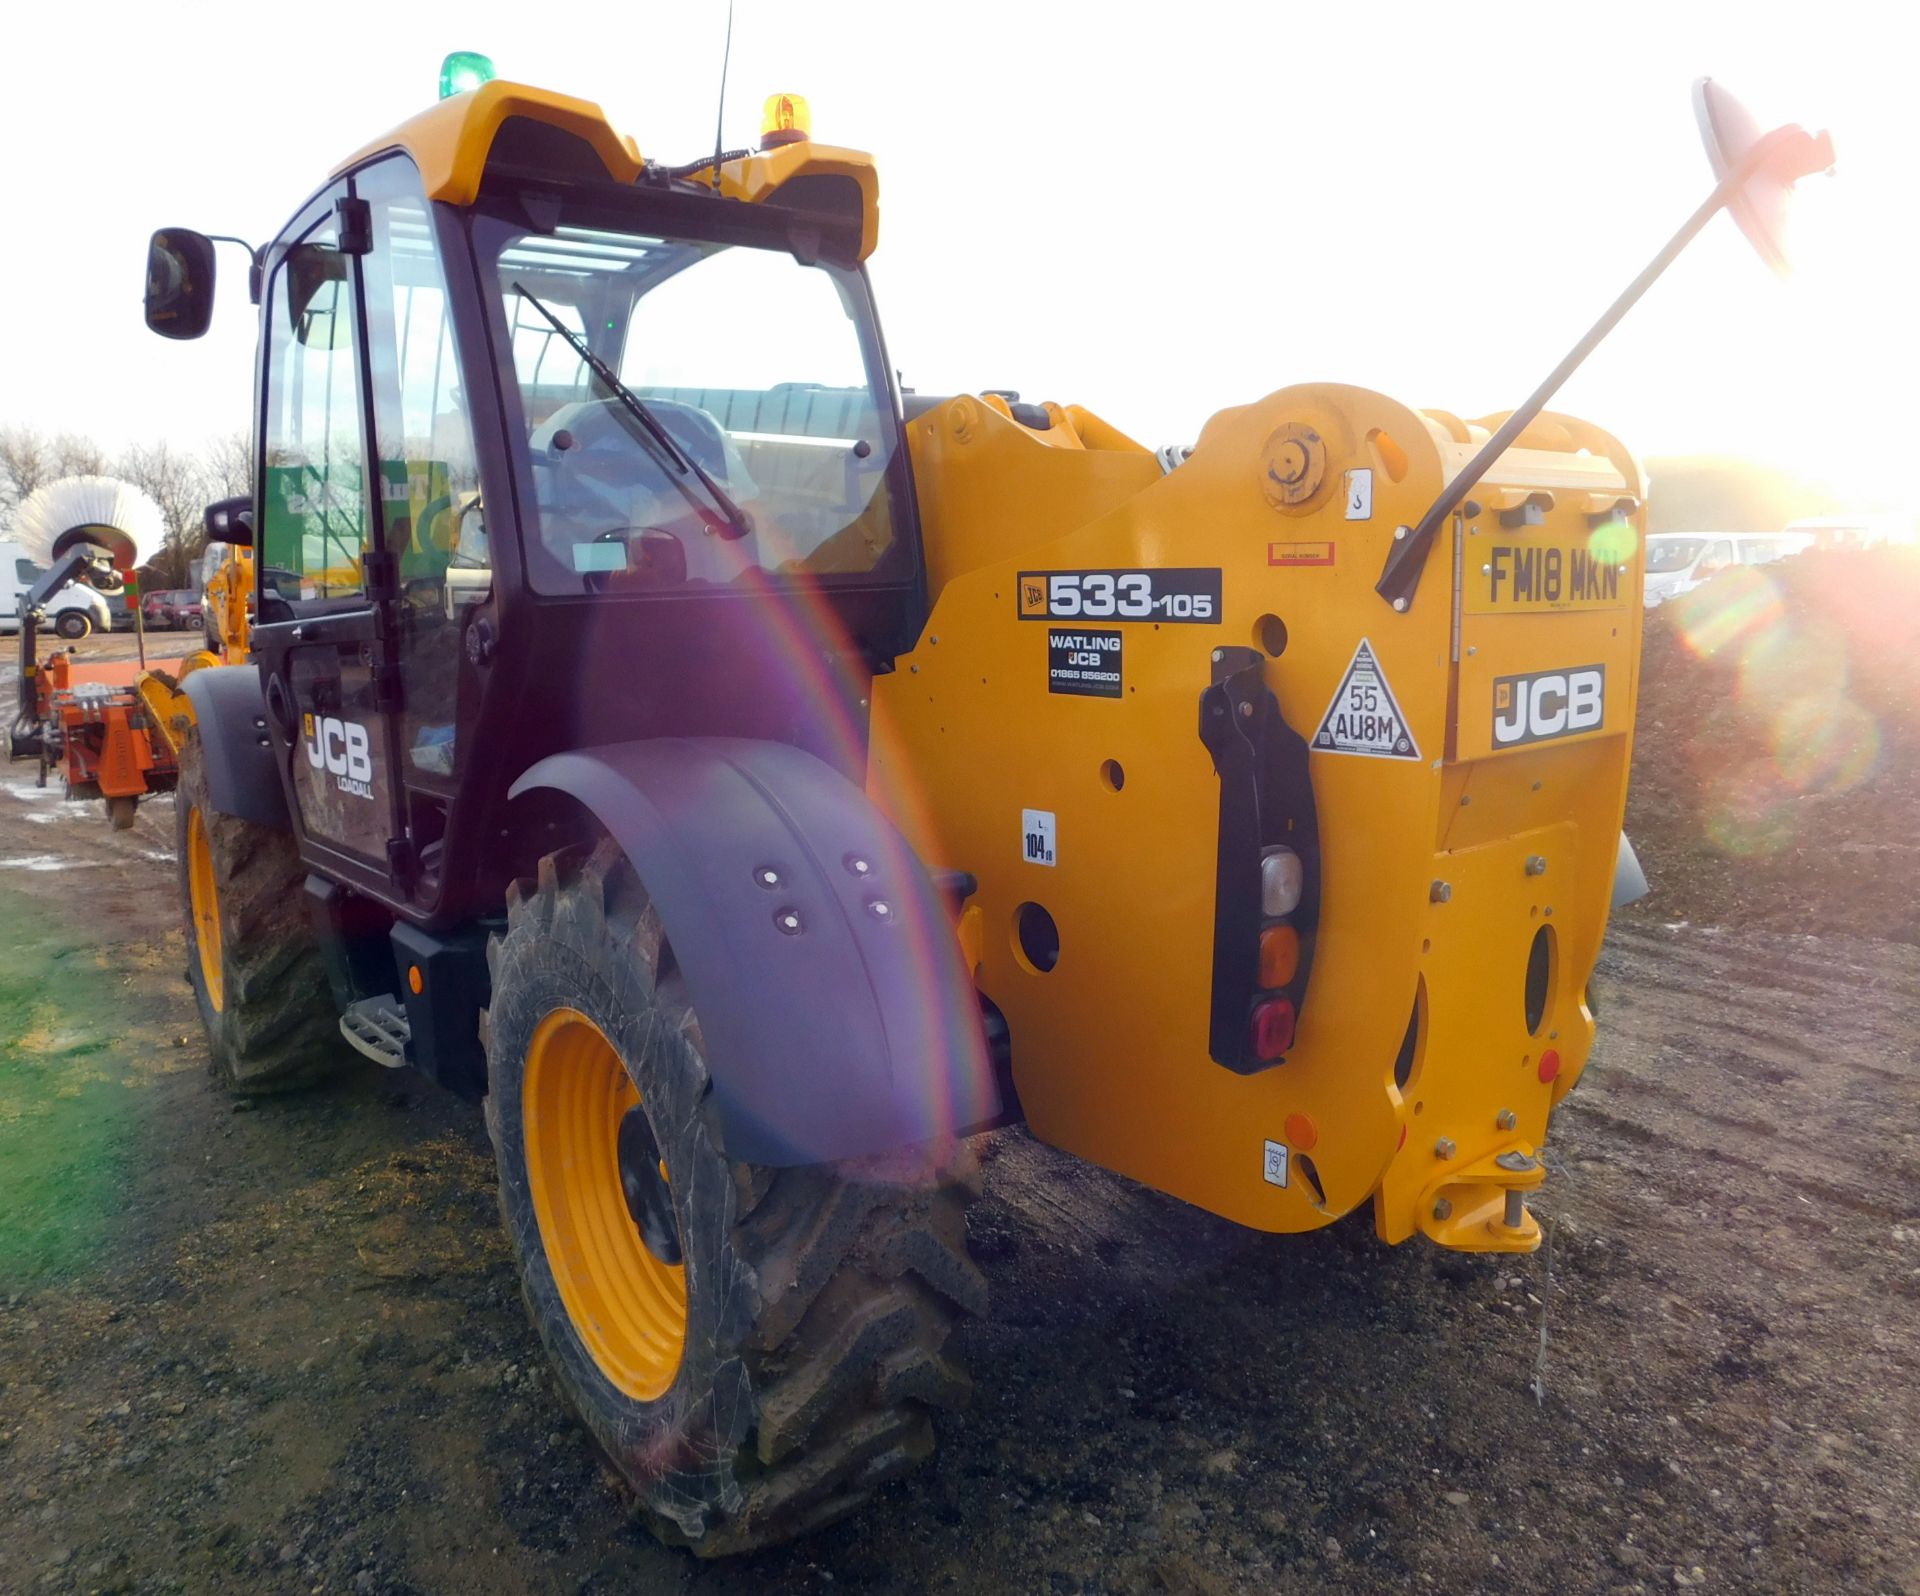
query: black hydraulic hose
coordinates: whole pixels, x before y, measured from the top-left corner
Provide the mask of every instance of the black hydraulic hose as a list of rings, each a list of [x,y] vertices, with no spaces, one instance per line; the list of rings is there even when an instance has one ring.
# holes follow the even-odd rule
[[[754,152],[746,148],[726,151],[718,151],[713,155],[682,165],[662,168],[669,179],[684,179],[711,168],[717,169],[731,161],[749,158]]]

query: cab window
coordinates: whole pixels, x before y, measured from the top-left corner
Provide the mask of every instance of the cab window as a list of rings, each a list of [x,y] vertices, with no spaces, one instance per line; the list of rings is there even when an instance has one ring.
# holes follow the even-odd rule
[[[510,233],[498,251],[498,282],[524,424],[533,499],[526,556],[536,592],[612,594],[750,587],[768,578],[898,580],[911,571],[890,465],[898,442],[891,395],[861,277],[852,269],[801,261],[786,250],[562,222],[548,233]],[[624,394],[592,374],[582,345],[616,375]]]
[[[356,194],[368,202],[374,247],[364,260],[366,314],[384,543],[396,561],[401,599],[399,653],[406,688],[399,729],[408,781],[432,785],[454,777],[464,626],[492,588],[492,565],[467,395],[458,357],[452,309],[432,212],[415,167],[405,158],[391,158],[355,174]]]
[[[365,438],[359,400],[356,315],[350,261],[339,252],[337,225],[331,213],[300,238],[281,259],[268,286],[261,541],[263,566],[277,567],[292,580],[264,588],[263,621],[277,618],[276,602],[283,601],[295,612],[363,606],[365,599],[363,560],[371,530]]]

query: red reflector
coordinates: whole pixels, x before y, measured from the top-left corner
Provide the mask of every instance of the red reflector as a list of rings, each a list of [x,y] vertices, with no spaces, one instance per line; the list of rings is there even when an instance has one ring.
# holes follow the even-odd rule
[[[1296,1017],[1293,1003],[1285,997],[1262,1002],[1253,1012],[1251,1023],[1251,1041],[1253,1054],[1261,1063],[1279,1059],[1293,1045]]]
[[[1549,1049],[1542,1053],[1538,1067],[1538,1076],[1541,1082],[1548,1083],[1556,1079],[1560,1071],[1561,1063],[1560,1056],[1556,1050]]]

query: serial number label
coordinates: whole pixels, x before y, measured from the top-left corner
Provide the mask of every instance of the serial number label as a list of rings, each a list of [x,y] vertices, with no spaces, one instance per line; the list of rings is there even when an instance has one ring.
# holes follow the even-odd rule
[[[1204,623],[1218,620],[1221,601],[1221,568],[1156,568],[1112,571],[1022,572],[1018,578],[1018,615],[1021,620],[1053,621],[1066,619]]]

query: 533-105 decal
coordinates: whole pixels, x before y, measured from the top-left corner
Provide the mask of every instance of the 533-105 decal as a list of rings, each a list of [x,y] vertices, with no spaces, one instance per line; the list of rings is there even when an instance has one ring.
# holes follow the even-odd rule
[[[1018,615],[1023,620],[1079,620],[1211,623],[1220,618],[1221,576],[1220,568],[1155,568],[1129,570],[1050,572],[1021,572],[1018,579]]]

